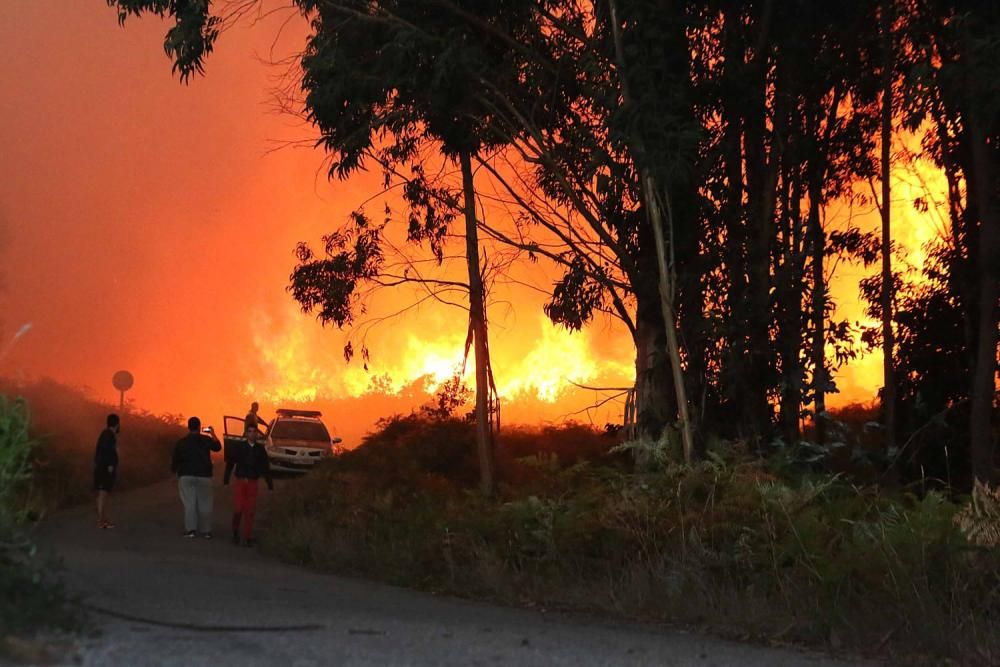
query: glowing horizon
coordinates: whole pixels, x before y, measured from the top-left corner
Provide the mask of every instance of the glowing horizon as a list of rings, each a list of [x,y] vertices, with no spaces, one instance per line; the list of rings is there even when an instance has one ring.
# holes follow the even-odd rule
[[[39,0],[22,7],[0,7],[0,36],[10,47],[0,78],[11,104],[1,107],[0,140],[9,149],[0,169],[0,249],[5,257],[2,327],[5,341],[26,321],[33,326],[0,361],[0,374],[51,377],[118,403],[109,378],[124,367],[137,377],[131,399],[150,410],[188,414],[240,414],[255,397],[269,410],[284,402],[342,405],[352,434],[363,432],[380,416],[422,404],[461,363],[466,333],[466,316],[449,306],[429,305],[370,331],[367,342],[373,355],[367,372],[358,358],[346,366],[341,352],[348,335],[326,328],[300,312],[286,290],[295,244],[337,229],[349,213],[381,190],[380,174],[365,172],[347,182],[326,182],[320,150],[272,150],[277,142],[312,142],[312,130],[284,116],[265,113],[271,70],[254,57],[269,52],[283,17],[274,17],[231,30],[213,55],[207,76],[179,86],[162,51],[163,22],[145,19],[120,30],[112,9],[97,3],[67,5],[57,0]],[[497,384],[511,419],[542,422],[580,413],[596,396],[572,383],[619,387],[633,382],[635,353],[625,328],[602,317],[577,334],[555,327],[542,315],[539,289],[549,288],[556,272],[543,266],[518,268],[517,282],[498,283],[490,294],[491,349]],[[938,232],[937,209],[920,215],[911,201],[925,186],[939,193],[942,174],[925,164],[914,175],[894,174],[894,233],[914,265],[922,261],[921,244]],[[877,350],[836,373],[840,393],[829,396],[829,406],[872,400],[881,382],[881,357]],[[841,265],[831,285],[839,317],[864,322],[856,282],[869,272]],[[413,295],[405,290],[376,297],[371,315],[391,313]],[[305,25],[292,24],[280,35],[278,52],[300,48]],[[853,223],[867,230],[879,228],[876,211],[858,213]],[[610,403],[594,419],[598,424],[620,418],[621,404]],[[368,204],[376,212],[383,199]],[[45,76],[24,76],[39,69]]]

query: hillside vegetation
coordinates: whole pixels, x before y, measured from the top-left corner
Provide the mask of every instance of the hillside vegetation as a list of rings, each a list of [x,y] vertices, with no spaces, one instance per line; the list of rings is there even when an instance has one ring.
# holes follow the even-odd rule
[[[52,510],[87,501],[91,498],[94,446],[110,409],[78,390],[47,381],[17,386],[6,381],[0,383],[0,655],[8,651],[12,638],[44,629],[69,629],[79,621],[57,577],[57,564],[34,544],[31,530],[33,522]],[[122,423],[120,490],[156,482],[169,474],[169,449],[182,431],[174,417],[125,412]]]
[[[766,453],[752,454],[737,443],[719,443],[695,466],[653,462],[648,470],[637,473],[616,437],[577,425],[504,431],[499,452],[500,492],[491,500],[474,491],[477,477],[473,427],[465,420],[416,414],[388,419],[355,450],[330,461],[277,496],[263,547],[289,560],[330,571],[367,576],[398,584],[522,605],[585,610],[706,627],[726,635],[891,655],[895,663],[916,655],[956,658],[967,664],[996,664],[1000,658],[1000,515],[998,494],[977,486],[974,504],[939,489],[881,488],[862,480],[877,477],[877,463],[866,460],[862,449],[775,445]]]
[[[59,384],[51,380],[17,385],[0,379],[0,395],[23,398],[30,409],[29,435],[33,443],[31,452],[32,476],[25,500],[34,517],[45,512],[87,501],[92,497],[92,477],[94,448],[109,412],[118,412],[118,408],[94,400],[81,390]],[[159,415],[127,408],[122,415],[122,430],[119,441],[120,467],[115,491],[141,487],[169,477],[170,455],[173,445],[184,433],[179,417],[174,415]]]

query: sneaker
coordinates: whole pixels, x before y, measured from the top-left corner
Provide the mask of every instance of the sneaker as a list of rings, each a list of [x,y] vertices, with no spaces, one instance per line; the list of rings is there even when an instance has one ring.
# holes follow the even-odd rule
[[[110,521],[105,521],[101,523],[101,528],[104,529],[111,529],[115,528],[115,524]]]
[[[206,532],[201,534],[201,537],[205,539],[212,539],[212,533],[210,532]]]
[[[249,548],[255,547],[256,545],[256,539],[252,538],[248,538],[243,542],[243,546]]]
[[[193,530],[184,533],[184,537],[189,538],[196,538],[197,536],[197,532]]]

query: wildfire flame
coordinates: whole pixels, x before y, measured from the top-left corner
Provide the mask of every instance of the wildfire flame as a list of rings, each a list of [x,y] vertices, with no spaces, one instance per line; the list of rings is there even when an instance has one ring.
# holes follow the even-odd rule
[[[255,316],[254,343],[260,367],[258,377],[245,383],[244,394],[276,404],[284,402],[307,402],[323,399],[355,398],[371,394],[397,395],[416,386],[425,394],[432,395],[442,384],[462,371],[465,333],[462,329],[421,336],[411,329],[394,336],[395,340],[381,348],[375,346],[366,368],[356,360],[348,364],[331,353],[332,346],[317,344],[316,334],[334,337],[329,331],[324,332],[312,321],[290,308],[284,321],[278,322],[265,315]],[[521,340],[495,334],[492,341],[493,368],[499,395],[505,399],[531,398],[552,404],[577,383],[585,383],[600,378],[630,377],[634,372],[630,350],[622,350],[624,359],[598,354],[594,349],[594,338],[587,332],[571,332],[556,326],[539,313],[537,320],[539,335],[522,348]],[[463,379],[470,387],[474,382],[474,365],[471,357],[466,364]]]
[[[345,365],[339,352],[338,335],[323,329],[290,304],[280,314],[257,313],[252,317],[253,343],[259,366],[253,377],[247,378],[242,393],[274,404],[375,396],[399,396],[412,391],[417,403],[462,370],[466,329],[454,314],[387,325],[391,333],[371,342],[372,358],[365,364],[357,360]],[[603,344],[604,333],[588,329],[576,334],[554,325],[539,313],[534,321],[518,323],[516,336],[501,326],[491,332],[491,355],[499,395],[506,400],[528,399],[554,404],[578,385],[600,380],[620,387],[634,381],[634,353],[629,344]],[[897,161],[892,172],[892,234],[897,251],[894,269],[903,271],[910,280],[920,280],[919,271],[926,259],[925,245],[947,233],[947,182],[941,170],[924,157]],[[836,371],[839,392],[829,397],[830,406],[872,400],[882,380],[881,350],[868,351]],[[860,348],[860,328],[880,325],[866,315],[858,290],[858,282],[879,268],[849,263],[837,266],[830,279],[830,288],[837,304],[835,319],[848,319],[855,327],[855,345]],[[851,226],[878,233],[881,221],[874,203],[860,210],[842,202],[831,205],[828,227]],[[899,138],[896,153],[914,156],[919,148],[918,134]],[[474,365],[471,359],[465,365],[463,380],[471,387],[474,383]],[[857,191],[870,194],[868,184],[858,184]]]
[[[890,204],[893,246],[896,250],[892,270],[902,272],[908,281],[919,282],[923,279],[920,271],[927,259],[926,245],[948,235],[948,184],[944,172],[926,157],[920,156],[920,138],[926,127],[916,133],[899,136],[894,142],[893,153],[907,159],[896,160],[890,171],[892,191]],[[835,376],[839,392],[831,396],[827,403],[833,407],[855,402],[870,402],[883,383],[882,352],[878,349],[864,354],[838,370]],[[874,266],[869,269],[853,265],[838,269],[831,282],[831,291],[837,303],[835,318],[848,320],[856,326],[854,343],[860,347],[860,327],[878,327],[881,323],[867,316],[864,303],[859,300],[858,282],[880,268]],[[881,228],[880,214],[874,205],[847,221],[863,230],[878,233]],[[867,184],[857,184],[855,192],[871,192]]]

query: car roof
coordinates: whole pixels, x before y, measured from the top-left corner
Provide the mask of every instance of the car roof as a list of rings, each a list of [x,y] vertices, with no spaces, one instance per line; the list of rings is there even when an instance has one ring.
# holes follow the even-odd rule
[[[278,418],[289,417],[318,418],[322,416],[322,412],[315,410],[306,410],[294,409],[280,408],[275,411]]]

